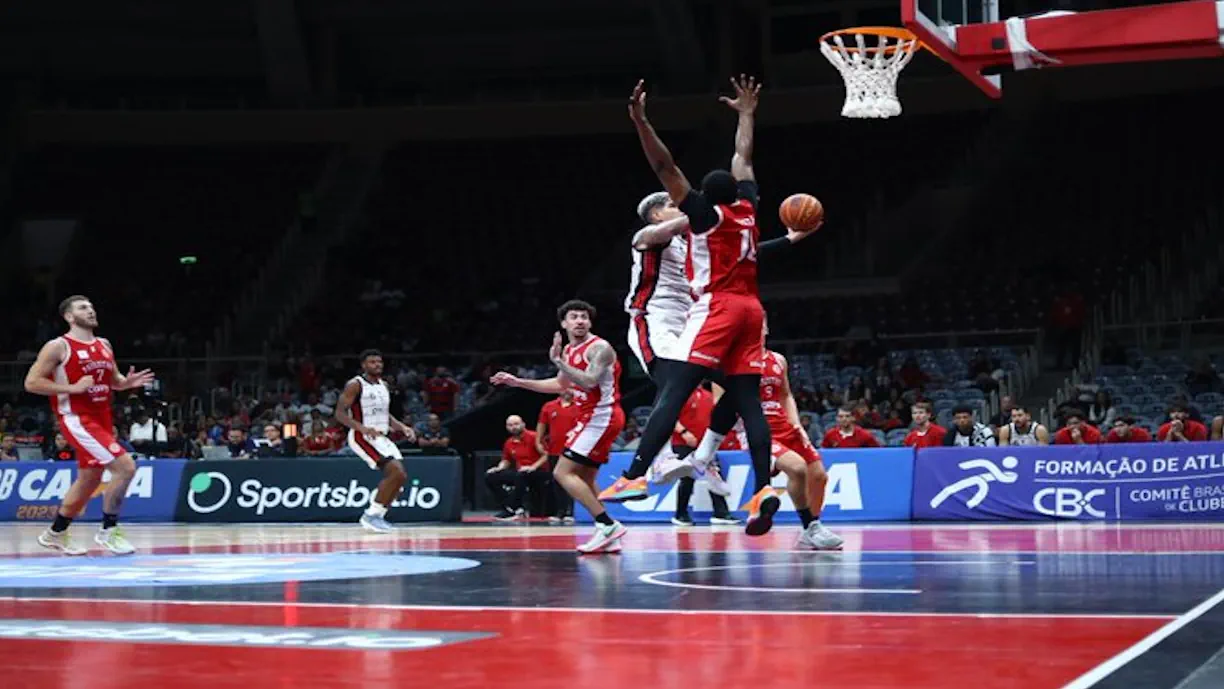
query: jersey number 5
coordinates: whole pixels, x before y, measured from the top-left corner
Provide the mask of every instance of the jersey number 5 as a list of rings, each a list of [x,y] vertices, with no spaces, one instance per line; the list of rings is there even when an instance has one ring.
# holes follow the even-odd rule
[[[757,258],[757,249],[752,230],[741,230],[741,252],[739,257],[739,261],[749,261],[756,262]]]

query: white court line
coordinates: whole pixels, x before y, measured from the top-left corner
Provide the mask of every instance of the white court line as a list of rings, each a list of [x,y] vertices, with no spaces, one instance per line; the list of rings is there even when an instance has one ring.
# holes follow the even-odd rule
[[[1064,686],[1063,689],[1086,689],[1094,685],[1136,658],[1150,650],[1159,643],[1224,601],[1224,588],[1187,612],[1175,618],[1135,644],[1126,649]]]
[[[637,578],[644,583],[675,588],[720,591],[746,591],[776,593],[850,593],[877,594],[901,594],[916,595],[923,592],[919,589],[853,588],[817,588],[771,587],[702,584],[683,582],[662,581],[656,578],[673,574],[738,569],[757,569],[777,567],[794,567],[795,563],[750,564],[697,567],[658,571],[641,575]],[[894,560],[890,561],[821,561],[806,563],[806,566],[826,567],[851,565],[858,566],[915,565],[971,565],[975,564],[998,565],[1031,565],[1036,563],[1031,561],[1010,562],[995,560],[972,560],[968,561],[942,560]]]
[[[231,606],[289,608],[359,609],[405,611],[502,612],[576,613],[585,614],[702,615],[808,617],[884,617],[1014,619],[1149,619],[1170,620],[1176,617],[1170,614],[1116,613],[962,613],[936,612],[860,611],[805,611],[700,609],[692,610],[666,609],[500,606],[416,605],[406,604],[357,604],[320,602],[153,600],[75,597],[0,597],[0,601],[14,602],[119,604],[210,607]]]

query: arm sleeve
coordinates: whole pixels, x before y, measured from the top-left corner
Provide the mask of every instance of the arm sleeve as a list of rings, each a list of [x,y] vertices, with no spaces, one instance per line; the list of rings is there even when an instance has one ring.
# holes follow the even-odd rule
[[[719,215],[717,211],[704,196],[692,189],[679,205],[680,210],[688,216],[691,230],[697,234],[702,234],[714,228],[719,222]]]
[[[752,180],[741,180],[737,182],[737,189],[739,198],[747,200],[752,205],[755,210],[758,207],[759,201],[759,187],[756,181]]]
[[[768,240],[757,245],[757,253],[758,259],[771,255],[776,254],[793,245],[787,237],[784,236]]]

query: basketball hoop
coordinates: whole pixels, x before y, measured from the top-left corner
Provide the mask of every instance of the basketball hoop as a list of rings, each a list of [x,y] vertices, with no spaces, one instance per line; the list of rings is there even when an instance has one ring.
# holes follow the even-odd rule
[[[886,118],[898,115],[903,111],[896,94],[896,85],[899,74],[922,44],[915,34],[905,29],[888,27],[855,27],[827,33],[821,37],[821,52],[842,75],[846,88],[846,96],[841,115],[848,118]],[[847,46],[844,37],[853,37],[853,45]],[[875,37],[874,45],[867,45],[869,36]]]

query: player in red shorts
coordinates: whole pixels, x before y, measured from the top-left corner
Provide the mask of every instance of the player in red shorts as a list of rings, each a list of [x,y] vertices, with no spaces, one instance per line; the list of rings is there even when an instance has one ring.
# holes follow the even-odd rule
[[[104,492],[102,525],[94,541],[116,555],[130,554],[136,551],[118,526],[120,509],[136,469],[133,458],[119,445],[115,436],[111,410],[112,392],[143,387],[155,378],[150,370],[136,371],[130,368],[126,376],[119,373],[110,342],[94,335],[98,324],[95,310],[87,297],[75,294],[62,301],[58,310],[70,328],[67,333],[46,343],[28,372],[24,386],[27,392],[49,397],[62,435],[76,451],[79,468],[78,476],[66,494],[54,522],[38,539],[39,545],[71,555],[85,555],[88,549],[73,544],[67,530],[72,520],[79,516],[101,482],[104,470],[110,472],[110,480]]]
[[[570,341],[563,348],[561,334],[556,335],[549,353],[550,361],[559,368],[557,377],[544,380],[521,379],[506,372],[496,373],[491,380],[493,384],[517,387],[545,394],[560,394],[566,388],[571,389],[581,412],[568,434],[563,454],[553,476],[572,498],[582,504],[595,518],[595,531],[591,539],[577,548],[580,553],[620,552],[619,540],[627,533],[625,527],[609,516],[599,499],[595,480],[599,467],[607,462],[612,444],[624,427],[625,417],[620,405],[620,364],[610,343],[590,332],[592,321],[596,314],[594,307],[584,301],[570,300],[558,309],[557,316]]]
[[[732,80],[737,97],[721,99],[739,113],[732,170],[713,170],[703,178],[700,191],[694,190],[645,116],[645,93],[641,81],[635,88],[628,107],[646,157],[669,195],[689,219],[686,271],[696,301],[688,311],[685,327],[671,355],[682,364],[664,384],[630,469],[600,496],[607,500],[619,501],[645,497],[645,472],[668,440],[683,405],[702,380],[723,373],[726,393],[710,421],[713,428],[730,428],[736,414],[743,419],[753,462],[757,511],[750,516],[745,530],[751,535],[763,535],[772,527],[772,518],[781,502],[768,486],[770,469],[770,435],[758,398],[764,346],[763,331],[764,312],[758,296],[756,252],[760,234],[755,215],[759,194],[752,165],[754,116],[760,87],[751,79]]]

